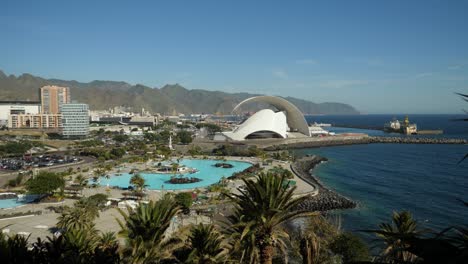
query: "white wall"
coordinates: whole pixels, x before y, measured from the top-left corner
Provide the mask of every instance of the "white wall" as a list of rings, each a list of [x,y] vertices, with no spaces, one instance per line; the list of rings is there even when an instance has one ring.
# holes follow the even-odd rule
[[[36,114],[40,113],[40,105],[29,105],[15,104],[0,104],[0,120],[7,120],[9,117],[11,109],[12,110],[24,110],[26,114]]]

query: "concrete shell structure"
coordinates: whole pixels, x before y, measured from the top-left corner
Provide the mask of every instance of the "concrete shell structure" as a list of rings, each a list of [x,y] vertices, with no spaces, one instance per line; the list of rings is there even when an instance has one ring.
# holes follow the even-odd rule
[[[280,138],[287,138],[287,128],[286,115],[282,112],[275,112],[269,109],[264,109],[257,112],[248,119],[238,127],[232,132],[227,135],[232,139],[238,141],[250,138],[275,137]]]
[[[273,106],[277,111],[269,109],[264,109],[257,112],[241,124],[234,130],[231,132],[222,132],[215,136],[215,140],[225,140],[228,138],[236,141],[240,141],[248,139],[265,138],[280,138],[299,137],[310,136],[309,128],[304,116],[300,110],[292,104],[283,98],[270,96],[259,96],[247,99],[240,103],[234,108],[233,112],[237,111],[242,106],[248,103],[255,102],[259,102]]]
[[[291,132],[298,132],[306,136],[310,136],[309,128],[304,116],[302,112],[294,105],[288,101],[280,97],[270,96],[258,96],[256,97],[248,98],[240,103],[234,108],[233,112],[236,112],[239,108],[248,103],[257,102],[264,103],[268,104],[285,113],[286,117],[287,124]],[[263,121],[261,119],[260,126]]]

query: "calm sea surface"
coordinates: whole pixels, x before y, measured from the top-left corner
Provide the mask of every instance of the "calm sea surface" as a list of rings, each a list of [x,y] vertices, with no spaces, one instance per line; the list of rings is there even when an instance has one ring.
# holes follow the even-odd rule
[[[468,224],[468,210],[457,199],[468,200],[468,160],[460,164],[456,164],[468,151],[468,145],[430,145],[396,144],[370,144],[297,150],[298,154],[316,154],[329,158],[328,162],[320,165],[314,170],[314,174],[326,185],[358,202],[359,206],[355,209],[337,211],[341,216],[343,229],[352,231],[364,229],[375,229],[380,222],[389,220],[393,211],[410,210],[416,218],[426,227],[436,230],[440,230],[451,225]],[[422,129],[442,129],[446,132],[445,136],[461,138],[468,138],[468,122],[455,122],[450,120],[467,116],[459,115],[417,115],[409,117]],[[394,115],[366,115],[364,116],[329,116],[307,117],[308,121],[347,125],[368,126],[378,126],[391,119]],[[380,131],[342,128],[330,128],[338,132],[372,132],[377,134],[384,133]],[[365,238],[369,239],[368,235],[362,234]]]

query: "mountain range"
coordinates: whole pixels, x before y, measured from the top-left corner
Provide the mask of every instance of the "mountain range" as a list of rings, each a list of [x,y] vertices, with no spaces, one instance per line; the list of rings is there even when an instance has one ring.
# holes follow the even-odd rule
[[[54,85],[70,87],[72,100],[89,104],[91,110],[105,110],[115,106],[124,106],[131,107],[135,112],[143,108],[150,111],[164,114],[181,113],[210,113],[229,114],[236,105],[243,100],[259,94],[241,93],[230,93],[197,89],[189,90],[178,84],[166,85],[160,88],[154,88],[139,84],[133,85],[125,82],[115,81],[94,81],[87,83],[55,79],[46,79],[26,73],[19,76],[12,75],[8,76],[0,70],[0,100],[20,100],[39,101],[39,88],[46,85]],[[358,110],[347,104],[333,102],[317,103],[290,97],[283,97],[297,106],[305,114],[359,114]],[[249,111],[259,107],[259,104],[243,110]]]

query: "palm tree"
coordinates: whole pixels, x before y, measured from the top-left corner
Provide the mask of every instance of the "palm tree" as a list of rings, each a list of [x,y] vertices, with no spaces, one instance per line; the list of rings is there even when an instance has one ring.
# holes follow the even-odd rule
[[[465,101],[468,102],[468,94],[456,93],[458,95]],[[468,152],[458,163],[460,164],[462,162],[466,159],[468,159]],[[464,119],[460,119],[459,121],[468,121],[468,118],[462,118]],[[468,113],[466,110],[464,110],[466,114],[467,113]]]
[[[171,165],[174,176],[175,178],[178,168],[179,168],[179,164],[177,163],[172,163],[172,165]]]
[[[94,229],[69,229],[64,234],[64,239],[63,243],[65,243],[66,253],[68,259],[73,259],[77,263],[81,263],[92,262],[94,255],[95,250],[98,244],[98,237]]]
[[[132,184],[135,188],[137,192],[141,193],[143,189],[146,185],[145,183],[146,183],[145,179],[141,176],[142,175],[138,173],[133,176],[132,176],[130,180],[130,184]]]
[[[423,231],[419,229],[417,221],[413,219],[411,213],[407,211],[403,211],[401,212],[394,212],[393,214],[391,223],[381,223],[379,226],[381,230],[369,230],[366,232],[374,232],[379,238],[383,240],[385,247],[382,252],[382,256],[385,261],[394,262],[392,261],[401,262],[412,262],[417,260],[417,256],[409,252],[408,249],[410,245],[404,241],[418,237]]]
[[[128,208],[129,212],[127,213],[120,209],[119,210],[125,221],[117,220],[121,228],[119,234],[126,239],[127,245],[124,253],[132,263],[149,263],[148,260],[159,260],[172,257],[168,253],[168,249],[172,247],[179,242],[178,239],[166,238],[165,233],[169,226],[174,216],[180,212],[180,208],[174,199],[169,195],[165,195],[162,199],[155,202],[151,201],[147,204],[143,204],[139,206],[134,210]]]
[[[118,263],[120,258],[118,253],[119,245],[114,232],[107,232],[101,234],[98,240],[97,246],[95,250],[95,262],[103,264],[106,263]]]
[[[31,263],[31,255],[28,249],[28,237],[20,235],[14,235],[9,237],[3,233],[0,232],[0,255],[2,263]]]
[[[99,211],[97,206],[91,202],[87,198],[83,198],[76,202],[75,202],[73,207],[66,207],[62,213],[58,218],[57,227],[68,230],[85,230],[94,228],[94,221],[99,215]]]
[[[301,263],[305,264],[309,264],[320,263],[319,261],[320,249],[321,246],[319,238],[313,233],[310,233],[305,236],[302,237],[300,241],[300,253],[302,257],[303,262]]]
[[[283,186],[283,182],[287,180],[284,175],[278,176],[271,173],[260,173],[255,180],[243,179],[246,189],[239,189],[240,194],[234,194],[231,198],[234,203],[234,213],[228,219],[232,226],[229,231],[233,234],[234,248],[240,251],[241,258],[249,257],[250,261],[259,259],[260,263],[271,264],[276,247],[284,253],[285,245],[285,239],[290,237],[283,229],[281,225],[297,217],[315,215],[315,213],[295,210],[298,205],[310,197],[306,196],[298,197],[293,197],[293,193],[296,187],[289,188]]]
[[[227,247],[224,241],[224,237],[217,231],[213,225],[206,225],[200,224],[191,228],[191,233],[188,239],[189,244],[188,249],[190,253],[185,263],[204,263],[208,264],[213,263],[219,263],[225,260],[227,252]]]

